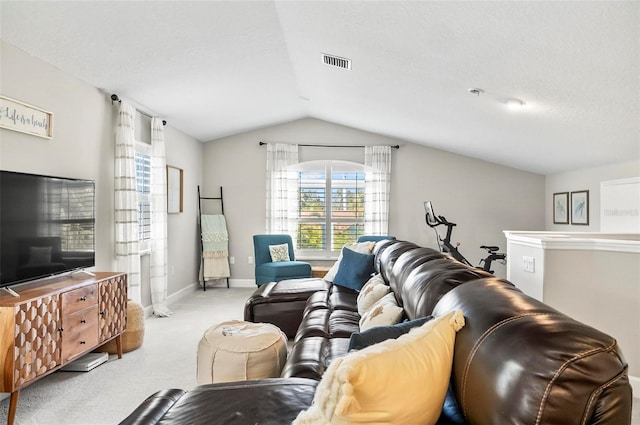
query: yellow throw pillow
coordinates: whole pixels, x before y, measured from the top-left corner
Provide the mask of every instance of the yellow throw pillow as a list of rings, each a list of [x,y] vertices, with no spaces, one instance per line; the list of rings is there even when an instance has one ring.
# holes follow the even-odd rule
[[[464,318],[461,311],[455,311],[435,319],[397,338],[385,341],[354,352],[334,361],[325,372],[317,388],[312,406],[299,414],[293,424],[297,425],[342,424],[360,423],[422,425],[436,424],[441,412],[450,378],[456,332],[464,326]]]

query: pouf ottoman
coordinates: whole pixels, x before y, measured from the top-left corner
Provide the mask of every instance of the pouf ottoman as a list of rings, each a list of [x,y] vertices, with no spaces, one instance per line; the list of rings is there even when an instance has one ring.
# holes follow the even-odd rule
[[[197,381],[199,385],[204,384],[279,377],[287,356],[286,336],[277,326],[267,323],[256,323],[234,320],[224,322],[207,329],[199,343],[197,355]]]

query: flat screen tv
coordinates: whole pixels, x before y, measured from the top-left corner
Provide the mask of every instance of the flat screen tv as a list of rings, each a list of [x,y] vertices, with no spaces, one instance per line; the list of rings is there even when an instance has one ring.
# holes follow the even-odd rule
[[[95,266],[95,181],[21,173],[1,170],[0,175],[0,288],[19,283],[52,276]]]

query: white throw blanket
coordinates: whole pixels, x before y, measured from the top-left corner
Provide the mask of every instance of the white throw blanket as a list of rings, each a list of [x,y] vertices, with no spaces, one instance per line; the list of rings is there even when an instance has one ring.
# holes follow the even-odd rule
[[[230,276],[230,269],[228,259],[228,235],[226,221],[224,215],[202,215],[201,220],[204,266],[203,274],[204,280],[226,278]]]

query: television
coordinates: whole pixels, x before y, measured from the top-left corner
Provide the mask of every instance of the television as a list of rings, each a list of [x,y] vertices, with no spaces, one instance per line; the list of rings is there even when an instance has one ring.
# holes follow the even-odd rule
[[[66,273],[95,266],[95,181],[23,173],[3,170],[0,173],[0,288],[25,282]]]

